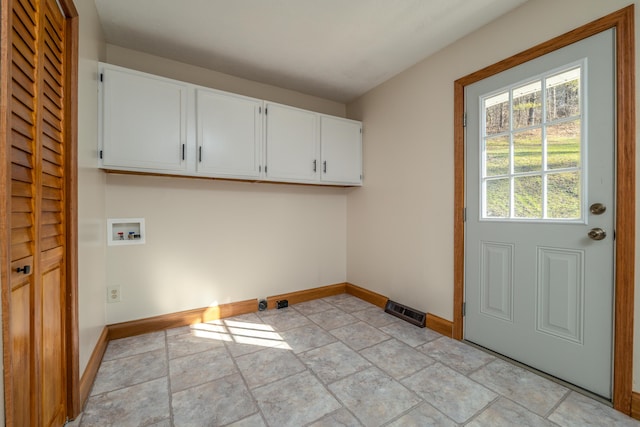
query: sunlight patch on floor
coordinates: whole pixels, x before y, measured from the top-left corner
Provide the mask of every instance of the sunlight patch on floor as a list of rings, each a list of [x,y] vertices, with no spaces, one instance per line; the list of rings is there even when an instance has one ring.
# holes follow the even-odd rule
[[[192,336],[202,338],[230,342],[234,342],[240,344],[252,345],[290,350],[293,350],[284,340],[279,333],[275,332],[272,326],[266,324],[262,324],[232,320],[217,320],[212,322],[195,324],[190,326]]]

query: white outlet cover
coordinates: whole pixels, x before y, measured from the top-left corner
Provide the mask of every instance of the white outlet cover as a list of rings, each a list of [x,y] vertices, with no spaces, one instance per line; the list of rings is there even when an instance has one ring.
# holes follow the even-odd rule
[[[107,302],[109,303],[113,303],[120,302],[121,300],[121,291],[119,286],[113,286],[107,288]]]

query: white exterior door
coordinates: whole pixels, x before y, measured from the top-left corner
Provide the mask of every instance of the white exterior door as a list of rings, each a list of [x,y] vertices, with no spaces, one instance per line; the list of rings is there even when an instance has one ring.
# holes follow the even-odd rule
[[[615,231],[614,132],[614,31],[609,30],[466,87],[467,128],[466,133],[466,201],[465,308],[464,334],[466,339],[607,398],[612,396],[613,268]]]

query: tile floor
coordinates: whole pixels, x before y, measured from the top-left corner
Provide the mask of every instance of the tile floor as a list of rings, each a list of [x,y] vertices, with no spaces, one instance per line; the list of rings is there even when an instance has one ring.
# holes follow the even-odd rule
[[[598,402],[463,343],[445,337],[431,330],[418,328],[387,314],[381,309],[350,295],[344,294],[289,307],[123,339],[110,342],[83,413],[71,426],[235,426],[239,427],[282,426],[602,426],[640,426],[638,422]]]

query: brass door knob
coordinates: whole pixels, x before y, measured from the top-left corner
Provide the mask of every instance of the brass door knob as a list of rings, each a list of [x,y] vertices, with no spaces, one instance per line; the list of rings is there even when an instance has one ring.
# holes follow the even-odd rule
[[[602,240],[606,238],[606,233],[603,229],[599,228],[592,228],[588,233],[589,238],[593,240]]]

